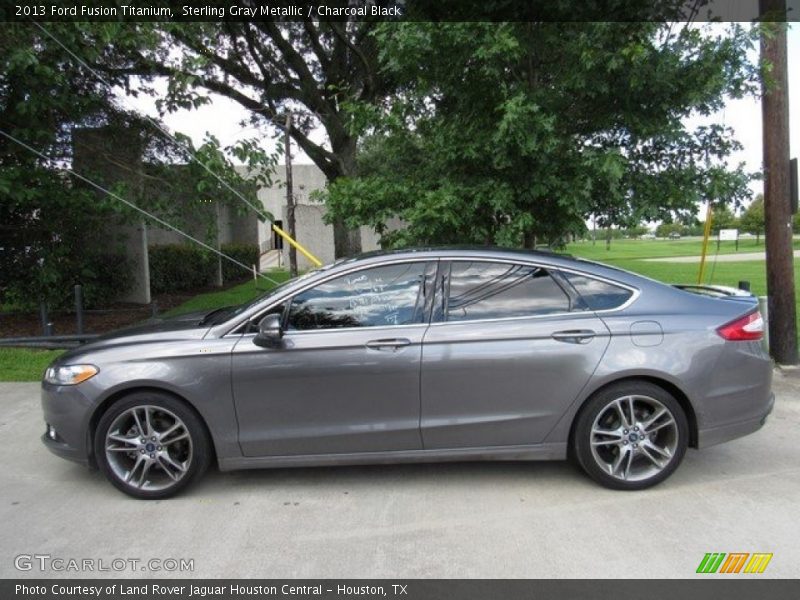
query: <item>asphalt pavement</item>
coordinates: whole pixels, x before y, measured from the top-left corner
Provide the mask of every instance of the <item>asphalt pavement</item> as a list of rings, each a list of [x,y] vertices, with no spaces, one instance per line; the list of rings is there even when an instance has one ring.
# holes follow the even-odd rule
[[[701,451],[690,450],[679,470],[666,483],[645,492],[615,492],[598,487],[568,463],[479,463],[273,470],[210,474],[178,498],[155,502],[136,501],[121,494],[99,474],[52,456],[38,440],[43,430],[37,383],[0,384],[0,437],[3,457],[0,483],[0,578],[72,577],[411,578],[447,577],[452,578],[690,578],[706,552],[766,552],[774,555],[763,575],[730,575],[724,577],[798,577],[800,571],[800,375],[775,373],[776,408],[764,429],[748,437]],[[92,561],[94,571],[71,570],[86,559]]]

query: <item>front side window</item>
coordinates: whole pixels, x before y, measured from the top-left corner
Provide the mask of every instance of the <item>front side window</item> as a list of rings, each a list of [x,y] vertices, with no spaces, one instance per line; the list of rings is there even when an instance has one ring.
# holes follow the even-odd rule
[[[500,263],[459,261],[451,264],[449,295],[447,301],[447,321],[459,321],[531,316],[570,311],[570,301],[567,294],[545,269],[536,266]]]
[[[421,290],[426,264],[422,262],[413,262],[371,268],[347,274],[318,285],[295,296],[290,305],[288,320],[288,330],[306,330],[404,325],[424,322],[424,314]]]

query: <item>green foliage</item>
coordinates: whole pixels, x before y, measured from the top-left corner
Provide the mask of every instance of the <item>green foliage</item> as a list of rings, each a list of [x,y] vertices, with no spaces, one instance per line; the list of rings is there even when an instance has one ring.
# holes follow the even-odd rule
[[[726,206],[717,205],[713,207],[712,212],[711,230],[713,235],[718,235],[720,230],[725,229],[739,229],[739,221],[731,210]]]
[[[368,122],[355,177],[333,181],[328,192],[329,219],[342,218],[349,226],[370,225],[381,234],[384,245],[448,242],[515,245],[558,244],[570,233],[583,234],[585,220],[593,215],[602,229],[695,214],[700,200],[737,204],[747,197],[750,177],[741,166],[726,170],[723,159],[739,147],[729,128],[714,124],[686,130],[685,116],[710,113],[722,107],[725,95],[740,96],[757,90],[757,69],[745,59],[753,40],[746,30],[732,25],[722,36],[698,28],[657,23],[381,23],[376,32],[383,67],[403,90]],[[386,225],[395,218],[408,224],[404,231],[391,231]]]
[[[151,292],[156,294],[199,289],[211,284],[215,275],[218,264],[216,256],[210,252],[196,247],[183,244],[169,244],[150,247],[148,252],[150,276]]]
[[[2,301],[21,309],[34,310],[40,300],[45,300],[51,310],[74,307],[74,285],[79,284],[83,287],[84,307],[97,308],[107,304],[129,289],[132,282],[130,261],[123,255],[110,253],[77,253],[67,247],[60,252],[50,252],[45,259],[37,259],[35,255],[2,254],[4,259],[0,284]]]
[[[625,238],[635,239],[649,232],[649,228],[643,225],[635,225],[622,230],[623,234]]]
[[[740,225],[743,231],[756,235],[758,239],[764,234],[765,228],[764,206],[763,195],[759,194],[748,207],[744,212],[740,220]]]
[[[255,265],[258,269],[260,254],[258,244],[245,244],[231,243],[221,245],[221,251],[228,256],[245,265]],[[240,281],[249,277],[252,277],[252,273],[247,271],[241,267],[223,258],[222,263],[222,274],[224,282]]]
[[[71,303],[72,287],[76,282],[84,285],[87,304],[96,305],[127,286],[127,274],[115,271],[126,266],[118,260],[115,239],[98,240],[96,234],[118,210],[108,198],[99,198],[76,179],[60,171],[54,163],[67,163],[72,157],[71,128],[128,123],[133,119],[117,110],[111,99],[111,92],[84,71],[56,44],[31,24],[5,23],[0,41],[0,129],[53,158],[53,163],[43,160],[4,137],[0,139],[0,293],[0,300],[22,307],[35,307],[41,299],[56,308]],[[67,43],[75,42],[76,32],[71,24],[51,23],[50,30]],[[103,250],[113,256],[106,259],[101,256]]]
[[[677,233],[683,236],[702,236],[704,233],[704,223],[690,224],[678,222],[674,223],[662,223],[656,227],[655,236],[666,238],[672,233]]]
[[[83,283],[87,302],[94,305],[110,301],[127,287],[130,276],[127,263],[120,258],[122,240],[112,235],[117,225],[141,219],[141,215],[117,200],[94,189],[62,169],[67,166],[181,229],[189,228],[210,243],[216,238],[215,203],[227,203],[241,214],[248,210],[231,188],[256,203],[254,183],[268,185],[277,156],[261,150],[257,138],[241,140],[232,147],[222,148],[217,140],[210,136],[197,148],[184,136],[178,145],[163,135],[155,124],[120,109],[112,89],[86,69],[57,42],[32,23],[6,23],[0,41],[0,128],[53,159],[43,160],[8,139],[0,137],[0,300],[29,308],[44,299],[52,306],[61,306],[70,295],[72,283]],[[149,47],[157,41],[146,27],[122,30],[112,23],[48,23],[43,26],[53,37],[91,64],[107,67],[102,78],[136,96],[140,91],[130,86],[130,73],[120,67],[126,47]],[[249,168],[253,181],[247,183],[234,169],[232,157]]]
[[[109,74],[124,73],[129,79],[128,90],[160,95],[156,104],[163,113],[195,108],[209,102],[209,92],[226,97],[250,112],[249,124],[266,135],[284,129],[286,112],[290,109],[294,115],[292,135],[295,141],[331,180],[350,171],[354,164],[356,133],[362,126],[357,110],[347,110],[355,101],[370,107],[389,91],[388,75],[378,70],[377,41],[372,34],[375,21],[359,19],[333,22],[323,19],[300,22],[229,22],[181,23],[173,22],[92,24],[84,26],[84,35],[98,45],[105,39],[114,40],[114,55],[98,62],[100,69]],[[329,135],[325,143],[311,138],[311,130],[322,127]],[[156,77],[167,77],[167,94],[157,90],[153,83]],[[254,146],[259,147],[259,138],[253,138]]]

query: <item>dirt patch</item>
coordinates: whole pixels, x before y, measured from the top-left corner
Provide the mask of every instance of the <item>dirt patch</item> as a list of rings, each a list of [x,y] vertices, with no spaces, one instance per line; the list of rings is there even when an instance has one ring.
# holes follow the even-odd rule
[[[153,313],[153,306],[127,303],[115,303],[101,310],[88,310],[84,312],[84,333],[103,333],[136,324],[151,317]],[[39,312],[33,312],[18,312],[0,313],[0,337],[16,337],[39,336],[43,334]],[[62,311],[48,314],[49,319],[53,324],[53,335],[67,335],[76,333],[76,317],[74,312]],[[199,291],[182,294],[162,294],[154,298],[159,314],[176,307],[198,294],[208,290],[197,290]]]

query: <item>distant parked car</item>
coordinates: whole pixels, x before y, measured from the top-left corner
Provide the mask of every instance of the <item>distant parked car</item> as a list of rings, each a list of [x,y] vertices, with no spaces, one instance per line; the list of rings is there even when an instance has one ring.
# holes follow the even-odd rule
[[[671,240],[676,240],[681,239],[681,234],[677,232],[674,231],[670,233],[668,237]]]
[[[546,253],[484,249],[421,249],[368,255],[336,263],[287,283],[249,304],[187,316],[110,335],[60,356],[46,371],[42,387],[46,447],[62,457],[98,467],[115,486],[134,497],[153,499],[171,496],[199,477],[213,461],[223,470],[255,468],[459,460],[536,460],[574,457],[587,474],[605,486],[633,491],[662,482],[678,467],[688,446],[703,448],[757,431],[773,407],[771,362],[761,343],[763,323],[754,296],[692,293],[601,264]]]
[[[654,233],[650,232],[650,233],[641,234],[640,239],[655,239],[656,237],[656,235]]]

